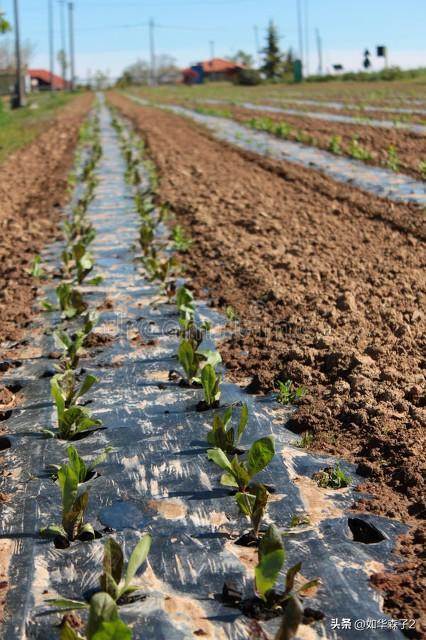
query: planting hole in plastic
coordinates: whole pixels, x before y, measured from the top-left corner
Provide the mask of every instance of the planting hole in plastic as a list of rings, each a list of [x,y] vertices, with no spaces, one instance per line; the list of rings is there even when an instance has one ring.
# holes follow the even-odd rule
[[[0,437],[0,451],[3,451],[9,448],[11,448],[12,444],[10,439],[7,437]],[[1,419],[1,413],[0,415],[0,421]]]
[[[348,526],[355,542],[360,542],[366,544],[375,544],[383,541],[387,538],[375,526],[364,520],[354,517],[356,518],[348,518]]]

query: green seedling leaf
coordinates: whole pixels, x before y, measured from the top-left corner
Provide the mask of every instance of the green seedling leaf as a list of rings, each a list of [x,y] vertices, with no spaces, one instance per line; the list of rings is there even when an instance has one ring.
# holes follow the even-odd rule
[[[255,570],[255,582],[256,590],[260,597],[266,601],[266,597],[269,591],[274,587],[285,560],[285,551],[281,535],[276,526],[271,524],[259,544],[258,555],[258,564]]]
[[[54,538],[58,536],[62,538],[67,539],[67,534],[65,530],[62,526],[58,525],[50,525],[40,529],[40,536],[44,538]]]
[[[211,364],[205,364],[201,371],[200,380],[203,388],[204,394],[204,400],[207,406],[212,406],[219,401],[221,393],[220,388],[220,376],[216,372],[214,368]]]
[[[251,477],[258,473],[266,467],[275,455],[274,441],[272,436],[266,436],[255,441],[248,452],[248,470]]]
[[[259,484],[256,489],[256,493],[255,498],[250,515],[251,522],[254,534],[257,537],[259,533],[259,528],[265,512],[268,500],[269,495],[264,485]]]
[[[212,445],[218,447],[227,453],[232,453],[238,445],[247,425],[248,419],[248,409],[245,403],[242,408],[238,425],[235,434],[235,429],[231,426],[228,430],[227,427],[231,420],[233,413],[233,406],[226,409],[222,416],[218,414],[214,416],[212,429],[207,436],[207,441]]]
[[[217,448],[207,450],[207,455],[208,459],[212,461],[222,469],[228,472],[232,475],[233,471],[231,463],[226,455],[221,449]]]
[[[145,561],[147,557],[152,543],[152,538],[150,534],[146,534],[138,543],[130,556],[125,576],[125,589],[131,586],[131,582],[134,577],[139,569]]]
[[[117,606],[113,599],[106,593],[100,592],[102,593],[97,593],[91,598],[90,605],[89,618],[86,632],[88,640],[93,640],[95,634],[101,630],[102,623],[107,622],[113,622],[118,620],[118,611]]]
[[[32,276],[32,277],[42,279],[40,278],[45,278],[47,277],[45,272],[41,264],[42,262],[40,255],[36,255],[33,260],[31,268],[26,271]]]
[[[118,619],[110,622],[103,622],[99,630],[93,635],[92,640],[131,640],[132,636],[132,631],[122,620]]]
[[[70,599],[62,598],[56,599],[47,599],[45,602],[56,608],[61,609],[61,611],[81,610],[88,609],[89,605],[85,602]]]
[[[67,622],[61,627],[60,634],[60,640],[85,640],[76,630],[69,626],[68,622]]]
[[[124,560],[123,553],[120,546],[113,538],[109,538],[105,544],[104,549],[104,558],[103,562],[104,574],[110,575],[114,580],[117,586],[121,579],[123,570]],[[101,586],[103,590],[108,592],[109,591],[102,586],[102,576],[101,578]]]

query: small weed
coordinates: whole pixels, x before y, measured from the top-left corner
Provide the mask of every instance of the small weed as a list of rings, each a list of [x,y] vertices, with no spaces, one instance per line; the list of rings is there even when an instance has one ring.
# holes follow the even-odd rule
[[[312,432],[307,431],[302,434],[302,436],[299,440],[294,443],[296,447],[307,449],[312,446],[314,440],[314,436]]]
[[[348,153],[354,158],[363,161],[368,161],[372,159],[371,153],[360,145],[357,138],[353,138],[350,143],[348,149]]]
[[[337,155],[341,155],[342,151],[342,147],[341,146],[342,140],[341,136],[337,135],[333,135],[331,138],[328,146],[328,150],[332,153]]]
[[[306,387],[302,385],[296,387],[292,381],[288,379],[285,383],[279,380],[277,382],[278,385],[277,400],[280,404],[287,405],[294,404],[300,400],[306,395],[307,391]]]
[[[171,236],[173,244],[173,248],[177,251],[181,253],[185,253],[189,250],[192,245],[192,241],[186,234],[182,226],[178,225],[173,227]]]
[[[337,489],[344,488],[350,485],[352,479],[341,468],[339,463],[336,463],[334,467],[328,467],[313,474],[312,479],[317,483],[319,487]]]
[[[227,319],[231,322],[238,322],[239,318],[239,317],[235,309],[230,305],[229,304],[226,308],[225,312]]]
[[[302,513],[304,514],[293,514],[291,518],[289,526],[292,528],[295,527],[307,525],[310,525],[310,518],[308,514]]]
[[[391,170],[395,172],[399,172],[400,163],[396,148],[395,146],[391,145],[390,145],[387,152],[387,167]]]
[[[46,278],[47,276],[42,266],[42,261],[40,256],[36,255],[34,258],[31,266],[27,271],[31,276],[35,278],[42,279]]]

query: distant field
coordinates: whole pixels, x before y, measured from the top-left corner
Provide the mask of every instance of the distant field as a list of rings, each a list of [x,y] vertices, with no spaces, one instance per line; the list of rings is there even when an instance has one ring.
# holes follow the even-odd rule
[[[75,97],[69,94],[58,93],[53,95],[47,94],[37,95],[30,98],[27,106],[21,109],[12,111],[6,103],[0,104],[0,164],[12,152],[22,146],[30,142],[42,131],[44,126],[55,114],[58,109],[64,106]]]
[[[337,100],[371,104],[391,103],[395,105],[405,100],[420,100],[426,103],[426,81],[423,77],[412,80],[367,82],[340,82],[292,84],[269,84],[250,87],[236,86],[226,82],[220,83],[208,83],[196,86],[168,86],[144,89],[143,93],[152,98],[169,98],[173,96],[192,99],[263,100],[285,98],[310,98],[320,100]]]

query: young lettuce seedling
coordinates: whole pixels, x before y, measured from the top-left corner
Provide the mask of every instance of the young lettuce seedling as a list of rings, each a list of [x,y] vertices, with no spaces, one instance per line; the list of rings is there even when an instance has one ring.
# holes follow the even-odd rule
[[[264,485],[257,484],[255,494],[239,492],[234,496],[241,512],[249,518],[252,526],[252,534],[256,540],[259,538],[259,530],[267,505],[269,494]]]
[[[68,283],[61,283],[55,290],[59,308],[65,318],[70,319],[82,314],[86,310],[87,305],[83,300],[81,293]],[[51,311],[55,309],[55,306],[48,301],[44,301],[43,305],[46,310]]]
[[[233,415],[233,406],[226,409],[222,416],[218,414],[214,415],[212,428],[207,436],[207,440],[210,445],[220,448],[225,452],[231,454],[235,453],[248,422],[248,408],[246,404],[243,404],[238,424],[236,428],[232,426],[227,429]]]
[[[207,451],[208,458],[226,472],[221,475],[221,485],[237,488],[239,492],[246,493],[250,488],[250,483],[254,476],[264,469],[270,462],[275,454],[274,440],[270,435],[259,439],[254,442],[248,451],[246,460],[241,461],[237,455],[230,461],[225,453],[219,448],[214,448]]]
[[[100,592],[93,595],[90,601],[89,617],[84,636],[67,622],[61,627],[60,636],[60,640],[132,640],[132,630],[119,618],[117,605],[114,601],[107,593]],[[88,608],[85,606],[79,608]]]
[[[68,463],[60,466],[58,465],[49,465],[49,470],[52,471],[52,475],[57,478],[61,469],[65,472],[65,467],[68,466],[74,470],[78,478],[78,482],[81,483],[87,482],[94,477],[96,467],[102,464],[107,460],[109,453],[113,450],[112,447],[106,447],[103,452],[93,459],[90,463],[86,463],[83,458],[81,458],[76,448],[72,445],[67,448],[68,459]]]
[[[61,525],[57,525],[53,524],[41,529],[39,534],[43,537],[52,538],[58,541],[58,545],[64,548],[69,546],[69,543],[77,539],[84,540],[92,540],[96,537],[92,525],[84,522],[84,518],[88,503],[89,495],[85,484],[80,484],[78,472],[73,465],[68,463],[62,466],[58,472],[58,483],[60,487],[62,499],[62,520]]]
[[[43,433],[49,437],[56,437],[66,440],[72,440],[76,438],[83,437],[101,428],[102,421],[93,419],[89,410],[85,407],[75,406],[66,407],[65,401],[55,376],[51,381],[51,393],[56,406],[58,427],[56,431],[43,429]]]
[[[191,291],[183,285],[177,289],[176,294],[176,305],[178,310],[181,317],[188,321],[194,318],[195,310],[195,306],[194,297]]]
[[[295,589],[295,581],[296,575],[300,572],[302,564],[299,562],[289,569],[286,574],[285,589],[283,593],[276,593],[274,589],[285,560],[285,551],[281,535],[276,526],[272,524],[261,539],[258,548],[258,564],[255,569],[255,589],[260,598],[265,602],[266,606],[271,607],[277,604],[285,605],[289,599],[317,585],[319,581],[316,579],[312,580]]]
[[[86,375],[83,381],[79,385],[75,371],[69,370],[62,374],[56,374],[51,380],[51,388],[55,387],[53,392],[55,397],[59,394],[61,395],[66,408],[76,404],[77,400],[87,393],[98,380],[96,376],[90,374]]]
[[[72,369],[76,369],[78,365],[80,353],[89,334],[90,334],[98,320],[98,315],[94,312],[89,312],[85,318],[82,329],[71,335],[71,336],[64,331],[58,330],[54,332],[54,338],[55,346],[62,349],[63,353],[61,359],[61,369],[65,370]]]
[[[221,382],[221,375],[216,372],[214,364],[206,363],[201,370],[200,380],[204,394],[204,404],[205,408],[213,408],[218,406],[221,394],[220,386]]]
[[[100,583],[101,589],[109,594],[113,600],[119,603],[126,600],[126,596],[138,590],[138,586],[132,584],[133,579],[139,569],[145,561],[148,555],[152,542],[152,538],[149,534],[145,534],[137,544],[130,557],[124,574],[123,576],[124,562],[124,555],[120,546],[113,538],[109,538],[106,543],[104,549],[103,573],[100,578]]]
[[[132,593],[139,590],[138,586],[132,584],[134,577],[147,558],[152,542],[152,538],[150,534],[145,534],[139,541],[135,547],[129,559],[126,569],[124,573],[124,555],[120,545],[113,538],[109,538],[104,545],[103,572],[100,577],[100,584],[101,592],[107,594],[116,604],[126,604]],[[51,605],[58,608],[62,611],[68,611],[88,608],[89,605],[83,601],[67,599],[68,598],[56,598],[45,601]]]
[[[78,284],[82,284],[83,282],[93,269],[95,264],[93,257],[86,249],[85,245],[82,243],[78,243],[72,247],[72,251],[74,259],[76,272],[76,280]],[[89,281],[89,284],[94,285],[98,285],[103,280],[99,275]]]
[[[188,385],[192,385],[193,383],[202,384],[202,367],[209,365],[214,366],[222,361],[219,352],[208,350],[199,350],[198,348],[194,348],[194,341],[185,339],[181,339],[177,353],[178,360],[185,372]]]

